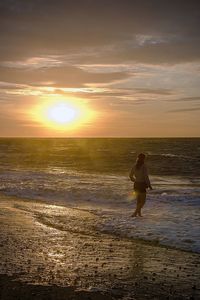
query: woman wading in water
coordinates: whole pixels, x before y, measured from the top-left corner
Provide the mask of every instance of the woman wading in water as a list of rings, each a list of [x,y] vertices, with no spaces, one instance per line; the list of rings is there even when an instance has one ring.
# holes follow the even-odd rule
[[[129,177],[134,183],[134,189],[136,196],[137,203],[135,211],[132,215],[134,217],[138,216],[137,215],[141,217],[141,210],[145,203],[146,199],[146,189],[149,188],[152,190],[152,187],[149,178],[147,168],[144,162],[145,162],[145,154],[141,153],[138,156],[135,164],[131,170]]]

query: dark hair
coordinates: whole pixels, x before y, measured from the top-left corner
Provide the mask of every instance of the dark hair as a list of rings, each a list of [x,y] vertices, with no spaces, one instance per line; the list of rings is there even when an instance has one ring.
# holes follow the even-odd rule
[[[146,158],[145,154],[141,153],[140,153],[137,158],[135,167],[137,168],[135,169],[140,169],[140,167],[144,164],[145,156]]]

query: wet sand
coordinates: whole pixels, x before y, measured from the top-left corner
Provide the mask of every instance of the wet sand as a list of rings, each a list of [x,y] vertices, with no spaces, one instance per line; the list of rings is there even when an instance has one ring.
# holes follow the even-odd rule
[[[76,209],[53,205],[43,202],[19,199],[0,195],[0,299],[98,299],[186,299],[200,299],[200,260],[198,254],[162,247],[158,245],[137,240],[124,239],[113,235],[109,235],[98,231],[98,226],[102,222],[98,216],[83,209]]]

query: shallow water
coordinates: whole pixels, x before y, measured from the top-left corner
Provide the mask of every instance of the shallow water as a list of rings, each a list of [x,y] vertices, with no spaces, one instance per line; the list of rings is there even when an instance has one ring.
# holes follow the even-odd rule
[[[81,208],[92,212],[102,217],[102,222],[98,229],[102,231],[122,236],[145,239],[191,251],[200,252],[200,166],[200,158],[199,154],[200,144],[200,139],[0,139],[0,188],[3,193],[25,198],[46,200],[50,203],[60,204],[65,206]],[[149,193],[144,210],[144,217],[134,219],[130,217],[135,205],[134,196],[132,192],[132,184],[129,180],[128,175],[130,169],[135,160],[137,153],[142,151],[148,154],[148,164],[150,171],[150,176],[154,190]]]

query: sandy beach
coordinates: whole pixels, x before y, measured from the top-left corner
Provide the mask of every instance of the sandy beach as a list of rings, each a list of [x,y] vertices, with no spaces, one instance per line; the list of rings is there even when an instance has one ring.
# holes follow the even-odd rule
[[[0,206],[0,299],[114,299],[200,299],[200,262],[198,254],[165,247],[139,240],[123,239],[117,236],[106,234],[98,231],[98,226],[101,222],[100,217],[85,210],[53,205],[40,201],[25,200],[1,195]]]

